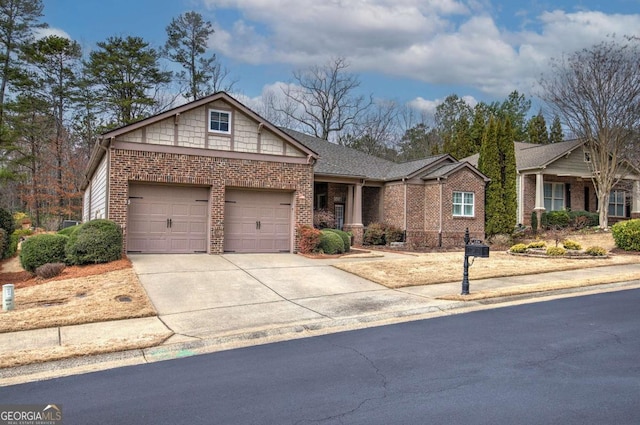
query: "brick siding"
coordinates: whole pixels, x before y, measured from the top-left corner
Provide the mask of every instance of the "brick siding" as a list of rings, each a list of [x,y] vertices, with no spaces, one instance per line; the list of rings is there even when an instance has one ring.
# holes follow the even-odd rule
[[[221,158],[168,153],[163,153],[118,149],[112,149],[110,157],[109,218],[122,226],[124,234],[124,249],[126,253],[128,182],[143,182],[206,186],[210,186],[210,253],[219,254],[223,252],[224,244],[224,209],[225,187],[239,188],[294,191],[295,196],[294,211],[292,215],[294,222],[294,230],[299,225],[312,225],[313,177],[312,165],[240,159]],[[293,250],[298,250],[297,243]]]

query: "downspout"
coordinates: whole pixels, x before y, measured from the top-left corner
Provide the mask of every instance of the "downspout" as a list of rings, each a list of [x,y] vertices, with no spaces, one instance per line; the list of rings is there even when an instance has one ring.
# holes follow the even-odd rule
[[[106,147],[99,143],[99,147],[104,150],[105,154],[106,168],[105,191],[105,218],[109,220],[109,203],[110,195],[109,197],[110,183],[110,176],[111,172],[110,168],[110,155],[109,151]],[[110,138],[108,144],[110,147],[112,143],[115,138]]]
[[[402,180],[404,187],[404,225],[405,235],[407,231],[408,222],[407,211],[407,187],[406,178],[404,177],[403,176]]]
[[[442,248],[442,236],[443,206],[443,187],[440,176],[439,178],[438,176],[437,180],[439,188],[439,214],[438,241],[438,247]]]

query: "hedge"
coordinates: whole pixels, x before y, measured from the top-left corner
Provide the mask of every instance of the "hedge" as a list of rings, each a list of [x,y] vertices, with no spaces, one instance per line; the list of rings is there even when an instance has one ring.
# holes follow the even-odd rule
[[[326,229],[321,231],[321,236],[320,241],[319,248],[323,253],[328,254],[337,254],[345,252],[345,247],[343,239],[336,233],[330,230]]]
[[[80,225],[69,237],[65,250],[67,263],[73,265],[104,263],[120,259],[122,255],[122,232],[119,226],[115,222],[103,219],[96,219]]]
[[[52,234],[41,234],[30,237],[23,242],[20,254],[20,262],[22,267],[26,270],[33,273],[39,267],[48,263],[59,263],[65,261],[65,247],[68,241],[68,237],[64,235]]]
[[[640,219],[633,219],[616,223],[611,228],[613,238],[617,247],[627,251],[640,251]]]
[[[335,233],[341,237],[343,241],[344,245],[344,252],[348,252],[350,251],[351,241],[351,235],[348,233],[338,229],[323,229],[334,233]]]

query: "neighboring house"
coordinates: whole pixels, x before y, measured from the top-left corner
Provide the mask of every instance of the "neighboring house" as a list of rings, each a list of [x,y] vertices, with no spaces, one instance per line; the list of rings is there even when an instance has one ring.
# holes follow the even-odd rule
[[[461,246],[465,227],[477,238],[484,237],[484,190],[487,179],[468,163],[443,155],[403,164],[397,164],[296,132],[276,127],[227,94],[220,92],[101,135],[93,151],[84,181],[83,219],[108,218],[123,226],[124,251],[150,253],[296,252],[296,226],[313,224],[313,209],[326,208],[335,212],[340,227],[353,232],[357,243],[361,242],[365,225],[374,222],[385,222],[407,231],[407,240],[433,246]]]
[[[543,145],[519,142],[514,142],[516,160],[517,176],[516,186],[518,207],[517,212],[517,223],[530,226],[532,212],[537,210],[538,214],[546,211],[567,210],[597,212],[598,208],[594,185],[591,178],[593,172],[589,162],[589,155],[582,140],[571,140],[563,142]],[[635,169],[612,190],[608,207],[609,221],[614,222],[625,219],[640,217],[640,175]],[[464,159],[477,166],[479,154]]]

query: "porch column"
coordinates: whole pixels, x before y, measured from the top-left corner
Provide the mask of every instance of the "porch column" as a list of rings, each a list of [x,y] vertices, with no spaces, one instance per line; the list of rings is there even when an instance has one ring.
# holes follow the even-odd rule
[[[536,174],[535,200],[534,212],[535,210],[536,212],[539,224],[541,221],[541,214],[545,211],[544,202],[544,180],[542,172]]]
[[[633,184],[632,194],[631,207],[631,218],[640,218],[640,181],[636,180]]]
[[[363,226],[362,219],[362,184],[359,183],[355,185],[354,201],[353,222],[352,224]]]
[[[347,193],[345,209],[345,221],[344,225],[351,225],[353,222],[353,200],[354,194],[353,185],[348,185],[347,189]]]
[[[534,210],[540,210],[545,211],[544,204],[544,181],[542,172],[535,175],[536,177],[535,200],[535,205]]]

